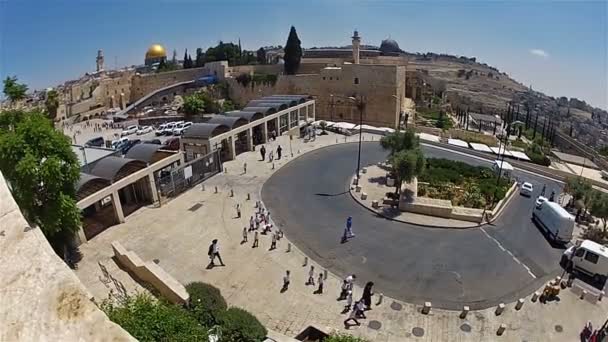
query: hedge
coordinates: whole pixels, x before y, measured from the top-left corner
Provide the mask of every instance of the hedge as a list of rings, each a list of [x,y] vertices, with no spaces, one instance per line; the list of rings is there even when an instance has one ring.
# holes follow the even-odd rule
[[[222,328],[222,340],[231,341],[263,341],[267,334],[266,328],[260,323],[256,317],[245,310],[233,307],[221,313],[220,318],[220,324]]]
[[[218,324],[218,317],[223,311],[227,309],[227,304],[219,289],[211,285],[200,282],[194,282],[187,285],[186,289],[190,296],[190,302],[189,309],[199,322],[201,324],[208,327]]]
[[[368,340],[358,337],[352,336],[352,335],[337,333],[333,333],[328,337],[324,339],[323,338],[323,342],[368,342]]]

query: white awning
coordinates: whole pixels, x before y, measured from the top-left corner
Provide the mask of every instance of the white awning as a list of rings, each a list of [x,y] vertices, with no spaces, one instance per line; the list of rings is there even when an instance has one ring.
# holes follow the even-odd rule
[[[353,129],[358,126],[356,125],[351,123],[343,122],[337,122],[339,123],[335,123],[332,127],[336,128],[349,130]]]
[[[469,147],[468,143],[462,140],[458,139],[448,139],[448,144],[457,146],[467,148]]]
[[[530,161],[530,159],[525,153],[518,151],[507,151],[510,152],[512,157],[518,159],[523,160]]]
[[[508,156],[512,156],[512,155],[509,151],[502,147],[490,147],[490,148],[494,154],[501,155],[504,153],[504,155]]]
[[[494,163],[494,167],[498,169],[500,169],[502,163],[502,170],[505,171],[512,171],[513,169],[512,165],[509,163],[505,161],[495,160]]]
[[[491,148],[484,144],[476,143],[469,143],[472,148],[477,151],[485,152],[489,153],[493,153],[493,151]]]
[[[425,133],[417,133],[418,137],[422,140],[437,142],[440,142],[440,137],[438,136],[433,135]]]

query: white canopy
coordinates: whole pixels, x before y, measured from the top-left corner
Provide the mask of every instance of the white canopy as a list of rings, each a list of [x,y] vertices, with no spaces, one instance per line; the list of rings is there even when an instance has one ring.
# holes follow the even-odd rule
[[[494,168],[498,170],[499,168],[500,170],[502,164],[502,168],[503,172],[508,171],[512,171],[513,169],[512,165],[509,163],[505,161],[495,160],[494,163]]]
[[[504,155],[508,156],[512,156],[512,154],[507,150],[503,147],[502,146],[500,147],[490,147],[490,148],[494,154],[500,155],[504,153]]]
[[[477,151],[492,153],[493,153],[493,150],[491,148],[484,144],[476,143],[469,143],[472,148]]]
[[[440,137],[438,136],[433,135],[425,133],[419,133],[417,134],[421,140],[424,140],[436,142],[440,142]]]
[[[530,161],[530,159],[525,153],[518,151],[514,151],[510,150],[507,152],[510,152],[512,156],[513,157],[517,159],[523,160]]]
[[[448,139],[448,144],[457,146],[467,148],[469,147],[467,142],[464,141],[459,139]]]
[[[342,129],[351,130],[349,129],[353,129],[357,126],[355,124],[344,122],[338,122],[332,125],[334,126],[331,127]]]

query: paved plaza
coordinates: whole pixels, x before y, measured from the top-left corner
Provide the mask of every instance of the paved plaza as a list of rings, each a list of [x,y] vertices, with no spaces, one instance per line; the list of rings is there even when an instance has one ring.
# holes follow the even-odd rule
[[[111,242],[118,241],[127,249],[135,252],[146,261],[153,260],[184,285],[193,281],[203,281],[219,287],[230,305],[242,307],[254,313],[268,329],[293,336],[311,324],[327,331],[344,331],[343,321],[348,316],[342,313],[344,302],[336,302],[343,274],[329,272],[324,294],[312,294],[316,288],[305,285],[310,263],[314,264],[318,272],[339,261],[312,252],[288,226],[298,223],[271,211],[271,216],[285,226],[286,238],[280,239],[277,250],[269,251],[271,237],[262,235],[259,248],[251,248],[252,235],[247,243],[241,244],[243,227],[247,226],[256,201],[260,199],[263,184],[277,171],[290,164],[291,160],[306,153],[307,158],[323,153],[321,147],[358,139],[357,135],[346,138],[329,134],[309,143],[295,138],[290,142],[288,135],[266,145],[268,151],[282,145],[284,158],[273,163],[259,161],[259,152],[242,153],[233,161],[225,163],[227,173],[218,174],[201,184],[158,207],[144,207],[128,217],[125,223],[110,228],[80,247],[84,257],[75,273],[99,302],[106,298],[111,288],[99,264],[131,292],[145,290],[116,265],[112,257]],[[602,324],[608,310],[605,301],[597,303],[593,298],[579,300],[575,290],[566,289],[561,292],[559,301],[546,304],[532,303],[527,296],[523,308],[516,312],[513,303],[506,303],[506,310],[498,317],[492,308],[470,312],[466,319],[459,318],[459,312],[434,308],[426,315],[420,313],[422,300],[412,304],[385,295],[380,305],[374,306],[360,326],[351,327],[349,333],[363,336],[372,341],[399,341],[414,340],[437,341],[491,341],[501,339],[507,341],[571,341],[576,339],[585,322],[591,319],[595,327]],[[220,250],[226,266],[207,269],[207,248],[211,240],[219,238]],[[369,279],[360,273],[357,285],[370,281],[376,282],[374,305],[380,292],[385,292],[381,279]],[[285,204],[295,213],[305,209],[293,194],[285,198]],[[284,271],[291,270],[291,287],[284,293],[280,293]],[[326,168],[324,172],[305,175],[313,180],[332,177],[333,170]],[[314,212],[300,212],[296,217],[307,215],[321,222],[329,218]],[[306,179],[294,178],[291,185],[297,189],[306,183]],[[506,326],[506,332],[499,338],[495,332],[503,322]],[[325,237],[308,233],[312,245]],[[242,218],[236,218],[236,204],[242,207]],[[355,300],[360,297],[362,291],[358,285],[355,289]],[[501,276],[503,269],[497,268],[490,276]],[[339,244],[339,226],[332,243]],[[365,231],[359,230],[356,239],[364,239]],[[366,142],[380,137],[365,134]],[[356,154],[349,163],[354,173]],[[277,189],[272,195],[280,198],[283,190]],[[308,266],[303,267],[305,256],[309,257]],[[429,254],[436,247],[428,246]],[[291,252],[286,251],[291,240]],[[345,267],[344,273],[354,272]],[[344,144],[346,149],[355,144]],[[242,172],[246,162],[247,173]],[[232,189],[235,197],[229,196]]]

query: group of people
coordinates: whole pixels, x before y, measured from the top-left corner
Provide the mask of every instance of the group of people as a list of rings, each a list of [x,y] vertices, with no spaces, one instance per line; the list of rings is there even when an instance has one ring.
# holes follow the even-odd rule
[[[261,149],[260,147],[260,153],[262,158],[262,162],[266,160],[266,149],[264,145],[262,145]],[[277,160],[280,160],[282,155],[282,148],[279,144],[276,150],[277,158]],[[268,158],[269,162],[272,162],[274,159],[274,152],[272,149],[268,154]]]
[[[242,243],[248,242],[248,233],[254,231],[254,239],[252,247],[253,248],[259,247],[259,229],[262,227],[261,234],[266,235],[270,233],[272,238],[270,250],[276,249],[277,241],[281,239],[284,235],[281,229],[272,230],[273,225],[270,219],[270,212],[266,209],[262,207],[261,202],[256,201],[256,207],[257,209],[253,216],[250,217],[249,223],[249,227],[243,227],[243,238]]]
[[[353,304],[353,297],[354,281],[357,276],[353,274],[346,277],[342,282],[340,295],[337,301],[346,300],[346,304],[343,313],[350,313],[344,323],[346,329],[350,326],[349,322],[354,321],[355,325],[360,325],[359,319],[366,319],[365,311],[371,310],[372,306],[371,301],[373,294],[372,290],[374,283],[370,281],[366,283],[361,298]]]

